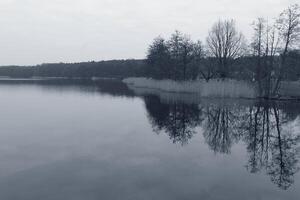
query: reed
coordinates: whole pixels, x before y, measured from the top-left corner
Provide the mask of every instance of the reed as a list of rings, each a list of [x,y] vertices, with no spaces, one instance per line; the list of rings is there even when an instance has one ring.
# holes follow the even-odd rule
[[[229,79],[225,80],[218,80],[214,79],[207,82],[203,80],[189,81],[185,81],[161,80],[156,80],[148,78],[127,78],[122,81],[137,88],[138,87],[156,89],[168,92],[192,93],[196,93],[203,97],[241,98],[256,98],[256,92],[255,88],[252,84],[242,81],[233,80]]]

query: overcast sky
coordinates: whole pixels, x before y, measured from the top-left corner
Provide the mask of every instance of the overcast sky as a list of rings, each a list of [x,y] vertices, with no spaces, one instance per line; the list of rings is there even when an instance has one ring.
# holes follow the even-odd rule
[[[208,30],[217,19],[233,18],[236,20],[238,28],[249,38],[251,34],[251,24],[254,19],[260,16],[271,18],[275,17],[290,4],[299,2],[299,0],[0,0],[0,65],[28,65],[53,62],[76,62],[83,61],[134,58],[144,58],[149,44],[158,35],[167,37],[176,29],[189,34],[192,39],[199,39],[204,41]]]

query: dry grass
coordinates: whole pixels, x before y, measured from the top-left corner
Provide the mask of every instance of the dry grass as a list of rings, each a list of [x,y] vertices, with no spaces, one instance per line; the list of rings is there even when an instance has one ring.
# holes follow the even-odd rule
[[[282,96],[291,97],[300,97],[300,81],[293,81],[289,82],[283,81],[281,84],[280,93]]]
[[[135,87],[158,89],[167,92],[195,93],[196,93],[202,97],[207,97],[242,98],[255,98],[256,94],[255,87],[248,83],[240,81],[232,80],[223,80],[225,81],[217,80],[212,80],[208,82],[202,80],[192,81],[185,81],[179,82],[171,80],[155,80],[147,78],[128,78],[123,80],[127,84],[133,85]]]

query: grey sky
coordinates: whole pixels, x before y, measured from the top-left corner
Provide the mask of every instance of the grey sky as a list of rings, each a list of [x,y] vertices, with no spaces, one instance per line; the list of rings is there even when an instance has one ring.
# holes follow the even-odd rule
[[[1,27],[0,36],[0,65],[8,65],[12,64],[25,65],[53,62],[70,62],[130,58],[144,58],[149,43],[158,35],[167,36],[176,29],[191,35],[192,39],[205,40],[208,30],[216,20],[226,18],[234,18],[240,30],[249,38],[251,34],[251,21],[260,16],[271,18],[275,17],[290,4],[299,2],[299,0],[202,0],[86,0],[0,0],[0,23]]]

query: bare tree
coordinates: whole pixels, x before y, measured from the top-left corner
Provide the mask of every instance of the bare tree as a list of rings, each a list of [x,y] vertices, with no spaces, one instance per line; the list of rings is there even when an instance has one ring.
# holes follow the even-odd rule
[[[256,61],[255,79],[258,84],[259,96],[262,97],[269,98],[270,94],[271,94],[270,90],[273,88],[272,83],[272,79],[273,73],[275,69],[275,62],[276,54],[278,51],[278,46],[279,40],[278,33],[274,26],[270,26],[266,20],[262,18],[258,18],[253,24],[254,30],[254,35],[251,44],[253,48],[253,54],[256,58],[257,63]]]
[[[217,76],[217,72],[218,72],[216,59],[211,57],[207,57],[203,59],[202,59],[199,65],[199,69],[198,72],[201,77],[207,82],[211,79]]]
[[[293,45],[298,42],[299,44],[300,28],[300,7],[298,4],[294,4],[289,7],[281,13],[277,21],[277,27],[279,31],[280,37],[281,35],[282,44],[281,61],[278,76],[273,92],[274,94],[278,92],[280,85],[280,83],[284,75],[284,67],[286,63],[286,59],[288,54],[288,52]]]
[[[217,58],[218,61],[219,71],[221,78],[227,78],[229,69],[228,70],[229,62],[238,57],[242,52],[244,41],[244,37],[241,33],[237,31],[236,26],[234,20],[229,20],[221,21],[221,20],[214,24],[208,35],[207,40],[207,46],[209,51],[213,56]]]
[[[261,78],[262,65],[263,47],[263,38],[265,30],[265,19],[261,18],[259,18],[253,23],[254,33],[253,40],[251,46],[252,46],[254,51],[253,53],[257,60],[255,75],[255,79],[258,83],[259,89],[259,94],[261,97],[262,93],[262,85],[261,81],[262,77]]]
[[[264,96],[268,98],[272,95],[274,95],[271,90],[277,86],[274,87],[274,81],[272,80],[274,75],[275,69],[278,68],[275,61],[277,53],[278,53],[278,46],[280,39],[277,31],[275,27],[273,26],[267,26],[266,37],[265,53],[264,60],[264,65],[265,67],[263,79],[264,79]]]
[[[214,67],[215,66],[209,65],[213,63],[208,63],[208,59],[209,61],[212,59],[206,58],[206,54],[205,49],[201,41],[196,41],[198,42],[193,43],[193,55],[192,66],[190,67],[193,71],[191,72],[195,75],[192,78],[194,79],[199,77],[199,76],[208,81],[216,74],[212,73],[214,72]]]

